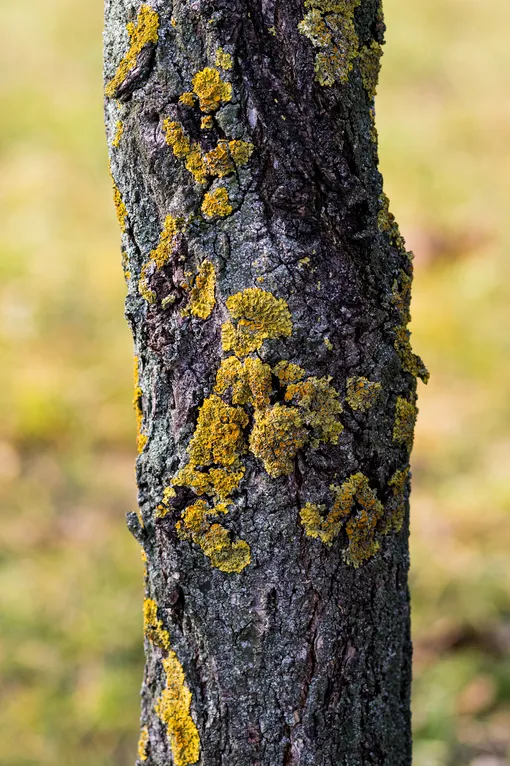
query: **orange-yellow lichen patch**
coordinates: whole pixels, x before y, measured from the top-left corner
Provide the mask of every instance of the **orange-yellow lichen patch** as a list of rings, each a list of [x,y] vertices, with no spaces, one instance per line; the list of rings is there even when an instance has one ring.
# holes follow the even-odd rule
[[[249,142],[240,140],[230,140],[228,143],[230,153],[235,164],[239,166],[245,165],[249,160],[254,149],[253,144]]]
[[[180,222],[170,215],[165,218],[164,225],[156,248],[150,252],[148,261],[142,266],[138,287],[140,295],[149,303],[154,303],[156,299],[156,295],[149,287],[147,280],[149,273],[152,268],[161,269],[168,261],[174,245],[174,239],[180,228]]]
[[[232,351],[238,356],[242,357],[261,348],[263,342],[267,339],[290,336],[292,332],[292,322],[289,309],[285,300],[276,298],[270,293],[259,288],[249,288],[230,297],[226,301],[227,308],[236,325],[231,322],[226,322],[222,328],[222,343],[224,351]]]
[[[129,48],[126,54],[121,61],[112,80],[107,84],[105,92],[108,97],[113,97],[128,75],[136,66],[138,56],[145,47],[150,44],[156,44],[158,40],[159,21],[159,17],[156,11],[147,4],[142,4],[137,17],[136,23],[129,22],[126,27],[129,38]]]
[[[223,360],[216,376],[215,392],[220,395],[224,394],[228,389],[232,388],[232,403],[240,405],[252,405],[257,409],[261,409],[269,405],[272,386],[271,368],[257,358],[249,357],[242,361],[233,355]]]
[[[175,489],[171,486],[164,488],[163,496],[161,500],[156,509],[155,514],[154,514],[156,518],[163,518],[169,513],[171,506],[171,502],[176,496]]]
[[[207,130],[212,128],[214,123],[213,124],[213,119],[211,115],[207,115],[203,117],[202,116],[200,126],[202,130]]]
[[[112,141],[112,147],[117,148],[120,144],[121,139],[123,134],[124,128],[123,122],[119,119],[116,123],[115,135]]]
[[[228,530],[218,523],[211,524],[209,518],[228,513],[228,503],[217,503],[211,510],[203,499],[198,501],[184,510],[182,519],[177,525],[177,530],[180,537],[184,539],[191,539],[198,544],[213,566],[227,573],[239,573],[251,562],[251,554],[249,545],[243,540],[231,540]]]
[[[414,439],[414,430],[417,414],[417,409],[415,405],[402,397],[398,397],[396,404],[395,419],[393,433],[393,440],[405,446],[410,453]]]
[[[218,70],[210,67],[207,67],[196,73],[192,80],[193,90],[199,100],[199,106],[202,111],[208,113],[215,111],[224,103],[229,102],[232,96],[232,85],[222,80]]]
[[[171,147],[175,156],[180,159],[185,159],[191,151],[191,143],[189,137],[186,135],[182,126],[179,122],[166,118],[163,122],[163,128],[166,143]]]
[[[308,536],[319,539],[327,545],[331,545],[344,525],[349,541],[348,548],[342,553],[346,562],[356,567],[374,555],[379,550],[380,544],[376,537],[376,527],[384,512],[383,506],[377,498],[375,491],[370,488],[367,477],[359,472],[349,477],[340,487],[332,485],[330,489],[336,497],[332,508],[327,516],[323,516],[324,507],[309,503],[305,505],[300,514],[301,521]]]
[[[152,599],[147,598],[144,602],[144,635],[154,644],[167,651],[170,649],[170,639],[169,632],[164,628],[163,623],[157,616],[157,603]]]
[[[304,369],[297,365],[282,359],[274,368],[273,371],[282,385],[287,385],[291,383],[295,383],[303,379],[306,374]]]
[[[312,447],[317,447],[322,442],[337,444],[340,435],[344,428],[337,416],[343,412],[338,393],[330,384],[331,377],[316,378],[310,377],[303,381],[289,385],[285,395],[285,401],[294,403],[300,409],[303,423],[312,429],[312,437],[310,441]]]
[[[192,695],[187,685],[183,668],[174,651],[170,650],[168,655],[162,662],[166,677],[166,687],[157,701],[154,709],[158,717],[166,726],[175,766],[189,766],[198,762],[200,755],[200,739],[197,727],[191,716],[191,707]]]
[[[200,469],[189,464],[182,468],[172,481],[172,486],[179,486],[188,487],[194,491],[198,496],[205,495],[224,501],[228,500],[235,489],[237,489],[245,473],[245,467],[237,466],[226,468],[210,468],[206,470]]]
[[[145,762],[148,758],[147,750],[149,742],[149,736],[148,727],[144,726],[140,732],[140,736],[138,742],[137,753],[139,761]]]
[[[191,287],[190,296],[188,305],[183,313],[188,314],[190,313],[199,318],[205,320],[211,315],[216,303],[215,293],[216,279],[216,274],[213,264],[209,261],[205,259],[202,263]]]
[[[365,412],[374,404],[382,388],[381,384],[377,382],[373,382],[364,377],[352,377],[347,380],[347,387],[346,400],[350,407],[355,411]]]
[[[122,233],[124,233],[126,229],[127,210],[122,198],[120,191],[114,181],[112,176],[113,192],[113,196],[116,213],[120,228]]]
[[[230,406],[217,396],[213,394],[205,399],[199,413],[196,429],[188,449],[191,465],[209,466],[215,464],[223,466],[232,466],[245,449],[244,430],[248,423],[248,417],[242,408]]]
[[[249,444],[251,452],[263,462],[266,472],[273,478],[292,473],[294,466],[294,459],[297,453],[306,443],[308,439],[308,432],[304,427],[302,419],[297,409],[278,403],[272,406],[255,412],[255,422],[251,434]]]
[[[142,431],[143,427],[142,391],[139,385],[139,379],[138,358],[134,356],[134,386],[133,405],[135,410],[137,434],[136,441],[138,454],[142,453],[146,445],[148,438]]]
[[[229,143],[225,140],[220,140],[214,149],[206,153],[204,159],[207,171],[211,176],[223,177],[233,172],[234,168],[229,150]]]
[[[204,199],[201,206],[202,213],[209,218],[221,218],[229,216],[233,211],[232,205],[230,203],[229,196],[226,187],[219,187],[210,193],[208,192],[204,195]]]
[[[233,65],[232,57],[229,53],[225,52],[220,46],[216,51],[216,55],[215,64],[216,66],[225,70],[231,70]]]
[[[192,92],[183,92],[179,98],[179,102],[189,107],[195,107],[196,98],[195,94]]]

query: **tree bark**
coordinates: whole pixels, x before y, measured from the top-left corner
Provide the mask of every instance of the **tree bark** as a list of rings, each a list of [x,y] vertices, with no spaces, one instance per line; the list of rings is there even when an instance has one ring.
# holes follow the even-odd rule
[[[137,471],[140,515],[129,514],[128,526],[141,544],[146,565],[145,638],[146,657],[138,763],[153,766],[200,764],[204,766],[410,766],[411,760],[410,705],[411,656],[408,569],[409,456],[416,413],[416,376],[427,379],[427,372],[410,347],[408,329],[412,263],[381,188],[373,107],[384,28],[379,0],[152,0],[152,5],[126,0],[106,0],[105,55],[106,123],[127,286],[126,314],[135,342],[135,407],[139,429]]]

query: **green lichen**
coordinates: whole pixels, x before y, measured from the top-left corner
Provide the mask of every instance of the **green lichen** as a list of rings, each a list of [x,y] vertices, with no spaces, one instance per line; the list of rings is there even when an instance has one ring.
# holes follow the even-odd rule
[[[291,336],[292,330],[292,322],[287,303],[282,299],[277,299],[270,293],[259,288],[249,288],[228,298],[226,303],[228,311],[235,323],[227,322],[222,326],[222,344],[224,351],[233,351],[237,356],[242,357],[260,349],[265,340],[274,338]]]
[[[126,28],[128,33],[129,41],[129,48],[126,54],[121,61],[112,80],[107,84],[105,92],[107,97],[114,97],[118,89],[124,82],[129,73],[135,68],[138,56],[145,47],[150,44],[156,44],[158,40],[159,21],[159,17],[156,11],[147,4],[143,4],[140,8],[137,18],[136,23],[129,22]]]
[[[233,212],[233,208],[230,202],[228,193],[226,187],[219,187],[212,192],[208,192],[204,195],[204,199],[201,206],[202,213],[208,218],[223,218],[228,216]]]
[[[285,402],[291,402],[300,409],[303,423],[313,430],[310,439],[311,447],[317,447],[321,442],[336,444],[344,427],[338,419],[343,410],[338,393],[331,385],[331,377],[318,378],[310,377],[303,381],[289,385],[285,394]]]
[[[201,319],[205,320],[211,315],[216,303],[215,293],[216,279],[216,273],[213,264],[206,259],[201,265],[191,288],[189,302],[183,313],[185,315],[191,314]]]
[[[354,23],[354,12],[362,0],[305,0],[305,8],[311,8],[298,25],[299,32],[309,39],[312,44],[318,51],[315,57],[315,77],[321,86],[332,86],[336,82],[347,83],[355,60],[358,54],[358,38]]]
[[[195,74],[192,81],[193,91],[198,98],[200,108],[203,112],[210,113],[216,111],[222,104],[230,101],[232,96],[232,85],[222,80],[218,70],[210,67],[207,67]]]
[[[191,716],[191,707],[192,695],[187,685],[183,668],[174,651],[170,650],[162,662],[166,677],[166,686],[161,695],[158,699],[154,709],[159,719],[166,725],[168,738],[172,749],[173,763],[177,766],[189,766],[198,762],[200,755],[200,739],[197,727]]]
[[[385,234],[389,237],[390,243],[400,252],[406,255],[411,259],[413,253],[408,253],[405,245],[405,241],[400,232],[398,225],[394,216],[389,209],[389,199],[385,193],[382,193],[379,198],[379,210],[377,219],[379,231]]]
[[[406,488],[410,472],[409,465],[406,468],[396,471],[391,478],[388,484],[392,491],[392,495],[386,506],[385,513],[385,525],[383,529],[383,535],[391,531],[399,532],[402,528],[406,510]]]
[[[375,402],[382,388],[381,384],[377,382],[372,382],[364,377],[352,377],[347,380],[347,387],[346,400],[352,410],[364,412],[368,410]]]
[[[417,414],[417,409],[415,405],[402,397],[398,397],[396,402],[395,419],[393,431],[393,440],[398,443],[404,445],[409,452],[411,452],[414,439],[414,431]]]
[[[368,95],[371,100],[375,97],[381,65],[381,57],[383,52],[382,47],[379,43],[374,40],[369,46],[364,46],[361,50],[359,56],[359,61],[363,85]]]
[[[394,329],[395,337],[394,346],[399,356],[404,370],[415,377],[419,377],[424,383],[428,382],[430,375],[425,365],[420,357],[413,352],[410,339],[411,334],[407,326],[411,319],[410,308],[412,277],[402,270],[399,276],[399,282],[394,283],[392,302],[398,311],[401,324]]]

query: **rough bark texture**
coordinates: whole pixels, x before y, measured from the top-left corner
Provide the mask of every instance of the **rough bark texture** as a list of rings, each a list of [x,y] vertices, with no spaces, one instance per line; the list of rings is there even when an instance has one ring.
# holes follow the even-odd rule
[[[106,122],[128,293],[125,312],[135,337],[135,406],[139,424],[137,472],[140,514],[127,519],[146,559],[146,661],[138,764],[225,766],[410,766],[411,758],[409,693],[411,657],[408,585],[408,467],[416,409],[416,376],[427,378],[421,361],[411,353],[407,328],[412,265],[382,192],[373,119],[373,99],[384,28],[379,0],[219,0],[151,0],[106,0],[105,56]]]

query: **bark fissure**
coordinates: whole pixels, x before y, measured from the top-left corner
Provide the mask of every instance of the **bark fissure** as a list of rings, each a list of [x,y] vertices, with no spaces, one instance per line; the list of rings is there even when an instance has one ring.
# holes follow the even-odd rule
[[[412,354],[407,331],[412,263],[383,196],[373,116],[373,98],[384,25],[378,0],[207,0],[142,3],[106,2],[105,52],[106,120],[128,286],[126,314],[134,335],[140,394],[136,396],[140,453],[137,463],[140,518],[129,516],[129,527],[144,549],[147,592],[169,637],[168,647],[154,643],[154,630],[146,632],[147,662],[143,686],[140,764],[224,766],[410,766],[408,536],[409,455],[415,414],[416,376],[427,377],[420,359]],[[181,681],[172,687],[171,668]]]

